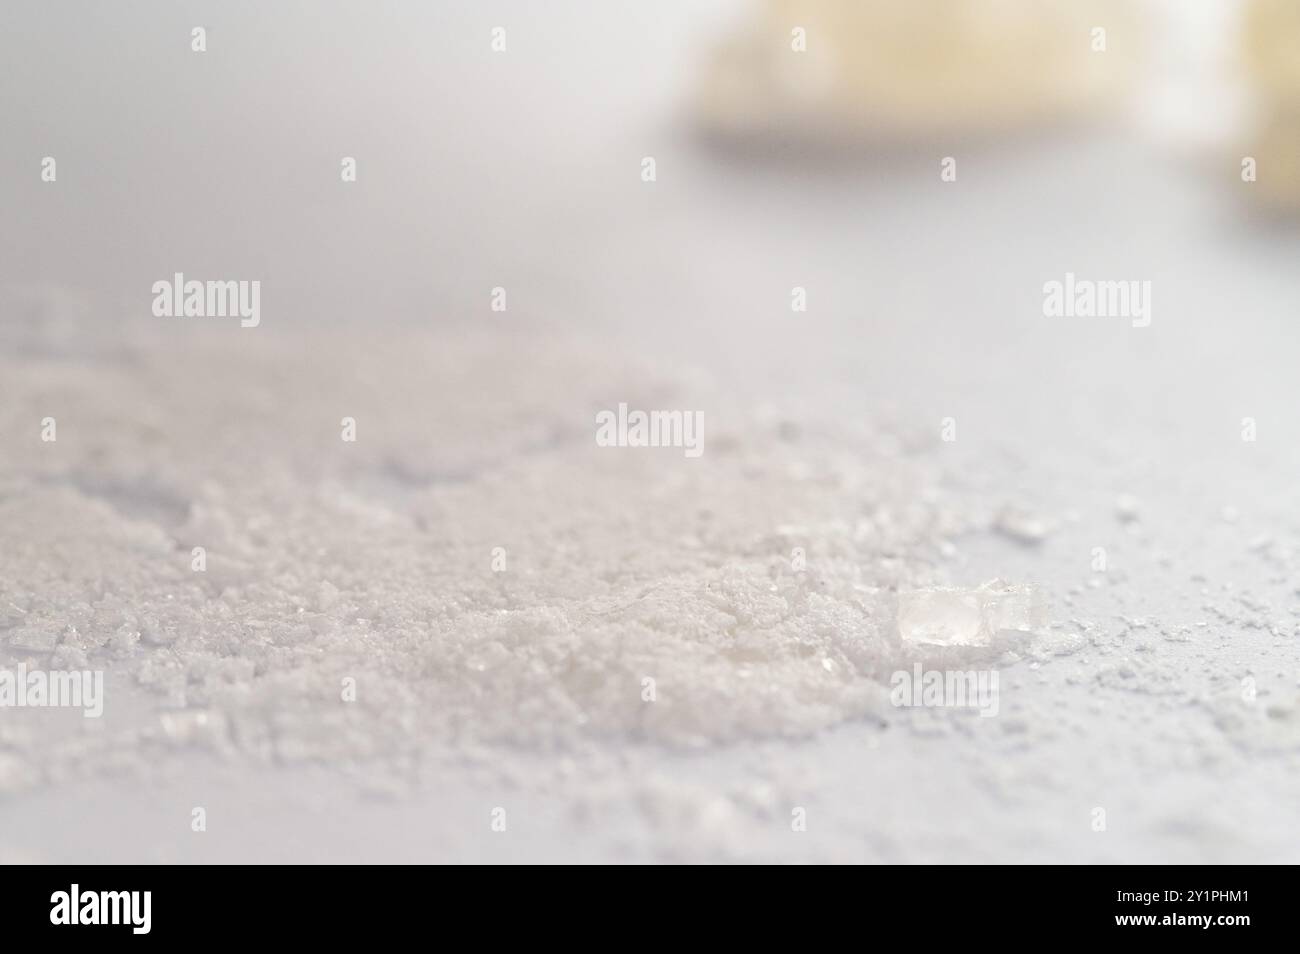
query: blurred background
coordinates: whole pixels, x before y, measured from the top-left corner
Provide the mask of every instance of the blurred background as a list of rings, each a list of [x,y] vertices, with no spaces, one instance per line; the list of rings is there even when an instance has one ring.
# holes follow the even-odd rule
[[[1294,249],[1289,232],[1271,225],[1298,201],[1292,71],[1283,41],[1292,16],[1287,3],[1194,3],[765,4],[556,5],[540,10],[525,4],[138,5],[128,13],[94,4],[61,3],[8,10],[4,74],[5,334],[13,347],[58,347],[78,307],[114,317],[74,325],[83,349],[89,330],[120,341],[122,322],[145,317],[140,289],[173,272],[261,277],[270,329],[404,323],[450,335],[481,320],[492,287],[508,288],[514,324],[538,332],[650,344],[667,363],[773,375],[788,389],[840,378],[869,388],[959,392],[974,345],[1021,370],[1050,358],[1070,380],[1135,357],[1145,363],[1182,343],[1181,360],[1240,354],[1240,321],[1196,320],[1230,306],[1225,288],[1256,287],[1263,328],[1282,332],[1292,302],[1273,283]],[[1160,319],[1145,336],[1037,320],[1042,283],[1066,272],[1156,281]],[[1240,360],[1193,384],[1191,374],[1169,374],[1141,404],[1175,404],[1169,386],[1201,394]],[[56,189],[31,176],[33,154],[60,160]],[[175,40],[201,19],[213,48],[201,55]],[[494,25],[514,36],[504,55],[482,55]],[[809,289],[809,318],[791,319],[789,289]],[[340,189],[340,157],[356,157],[359,181]],[[946,188],[939,175],[942,157],[954,157],[959,181]],[[639,181],[644,156],[661,170],[653,188]],[[1258,182],[1241,182],[1242,157],[1258,159]],[[791,23],[806,31],[806,52],[792,52]],[[1105,52],[1094,51],[1093,28],[1105,29]]]

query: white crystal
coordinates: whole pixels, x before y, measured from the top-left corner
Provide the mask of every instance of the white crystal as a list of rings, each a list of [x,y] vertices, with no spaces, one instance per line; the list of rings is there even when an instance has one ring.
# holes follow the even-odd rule
[[[1129,523],[1138,519],[1141,511],[1140,501],[1134,496],[1127,494],[1122,494],[1116,499],[1115,508],[1116,515],[1123,523]]]
[[[50,626],[29,625],[17,628],[9,636],[9,645],[16,649],[41,652],[48,652],[54,649],[58,640],[58,631]]]
[[[1000,580],[993,580],[974,588],[935,587],[899,592],[898,629],[904,642],[944,646],[987,646],[999,631],[1032,632],[1044,626],[1047,620],[1046,605],[1038,588],[1032,585],[1010,584]]]
[[[1052,527],[1047,521],[1026,511],[1013,507],[1006,507],[999,513],[993,524],[995,530],[1005,536],[1018,542],[1026,544],[1038,544],[1043,542],[1051,531]]]

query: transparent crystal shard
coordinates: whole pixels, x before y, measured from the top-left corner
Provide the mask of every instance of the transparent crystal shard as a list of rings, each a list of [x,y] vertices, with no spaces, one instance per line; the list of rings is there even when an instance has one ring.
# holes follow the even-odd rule
[[[898,625],[900,635],[905,642],[942,646],[987,646],[999,631],[1034,632],[1047,624],[1047,607],[1040,590],[1036,586],[1025,584],[1010,584],[1000,580],[992,580],[974,588],[934,587],[901,592],[899,596]]]
[[[948,646],[957,645],[982,645],[988,641],[984,631],[980,601],[975,591],[953,588],[934,587],[900,593],[898,619],[899,631],[904,641]]]
[[[1035,545],[1042,543],[1051,532],[1052,526],[1048,521],[1028,511],[1008,506],[1000,512],[994,522],[993,527],[1000,534],[1022,544]]]
[[[985,624],[991,635],[1003,631],[1033,632],[1044,628],[1048,622],[1048,609],[1046,600],[1040,588],[1031,584],[1010,584],[1000,580],[993,580],[982,585],[979,590],[984,599],[984,616]]]

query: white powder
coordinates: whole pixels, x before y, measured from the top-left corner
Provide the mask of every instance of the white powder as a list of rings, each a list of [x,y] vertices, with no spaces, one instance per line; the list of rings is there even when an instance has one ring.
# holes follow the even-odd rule
[[[1260,587],[1186,581],[1144,536],[1114,537],[1113,491],[1067,499],[1085,514],[1031,547],[988,531],[1011,486],[988,457],[948,470],[952,446],[881,413],[830,419],[783,399],[788,418],[718,395],[704,380],[609,361],[609,351],[520,334],[396,335],[384,346],[317,329],[311,363],[298,360],[300,342],[260,328],[257,349],[212,338],[200,354],[170,352],[156,336],[137,341],[129,329],[111,349],[80,335],[74,348],[18,340],[0,356],[2,446],[23,450],[0,459],[0,665],[107,669],[104,718],[17,709],[0,718],[0,792],[116,784],[122,808],[138,804],[136,779],[163,782],[210,756],[219,774],[249,786],[321,772],[334,810],[362,820],[353,786],[400,814],[400,795],[454,784],[464,805],[445,825],[475,827],[487,805],[549,799],[574,814],[547,823],[565,846],[574,832],[624,833],[596,854],[688,860],[785,856],[792,806],[807,806],[811,825],[800,858],[973,861],[1005,853],[1006,817],[1056,852],[1064,819],[1079,821],[1081,785],[1148,786],[1179,773],[1139,822],[1156,827],[1175,817],[1203,818],[1218,789],[1205,764],[1280,777],[1296,763],[1292,552],[1286,546],[1248,547],[1262,518],[1253,511],[1184,540],[1184,508],[1149,507],[1131,524],[1175,553],[1241,553],[1243,581],[1264,569],[1280,582]],[[992,576],[1047,580],[1063,619],[1035,635],[1002,633],[987,646],[905,646],[895,629],[899,594]],[[641,407],[699,407],[712,424],[705,456],[692,462],[669,450],[596,448],[592,412],[622,398]],[[919,662],[928,669],[998,669],[1002,678],[998,719],[949,708],[896,709],[887,702],[889,675]],[[937,762],[960,767],[963,790],[879,785],[880,774],[923,776]],[[1189,598],[1154,608],[1146,594],[1168,574]],[[1267,819],[1294,800],[1285,784],[1259,804]],[[59,418],[59,442],[41,446],[35,421]],[[485,846],[465,834],[452,856],[477,859]],[[965,810],[982,820],[956,835],[946,820]],[[265,834],[281,824],[259,807],[248,823]],[[340,441],[342,416],[357,418],[357,443]],[[207,548],[207,572],[190,570],[192,547]],[[1107,542],[1109,569],[1090,566],[1097,542]],[[491,572],[494,547],[506,550],[507,571]],[[342,701],[343,679],[356,679],[356,702]],[[1138,840],[1122,850],[1138,858],[1153,842]],[[1076,461],[1060,460],[1062,471],[1094,475]],[[150,810],[170,811],[175,787]],[[1036,499],[1045,520],[1064,511]],[[1124,732],[1130,718],[1156,730]]]
[[[670,451],[595,448],[590,410],[619,389],[626,369],[609,368],[579,346],[468,335],[454,348],[417,335],[357,352],[347,338],[314,335],[312,363],[296,361],[298,344],[263,332],[255,352],[214,344],[197,360],[147,342],[97,369],[62,361],[15,363],[4,372],[18,383],[4,421],[8,441],[28,448],[0,470],[0,635],[13,659],[104,667],[154,694],[158,711],[122,723],[109,690],[104,737],[95,745],[17,745],[25,769],[6,772],[11,786],[36,774],[137,763],[158,746],[202,749],[258,761],[405,759],[488,742],[568,748],[593,740],[640,740],[686,746],[807,733],[845,720],[881,715],[888,673],[901,658],[890,591],[900,581],[927,582],[938,553],[933,542],[961,528],[933,487],[938,471],[888,433],[849,426],[809,435],[653,372],[637,371],[646,406],[709,404],[710,451],[697,461]],[[58,442],[39,445],[30,424],[52,409],[59,420]],[[506,386],[488,389],[472,377],[490,357]],[[357,419],[357,443],[339,439],[344,415]],[[191,549],[205,547],[207,572],[191,571]],[[344,679],[356,680],[356,701],[342,700]],[[495,547],[504,548],[505,572],[491,570]]]

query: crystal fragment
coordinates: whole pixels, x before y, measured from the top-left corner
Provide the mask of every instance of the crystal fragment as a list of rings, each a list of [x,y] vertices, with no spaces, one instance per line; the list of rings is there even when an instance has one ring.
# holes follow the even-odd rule
[[[1028,584],[1010,584],[1000,580],[992,580],[974,588],[946,587],[937,586],[899,593],[898,625],[900,636],[905,642],[941,646],[988,646],[996,634],[1003,631],[1034,632],[1047,623],[1046,605],[1038,588]]]

